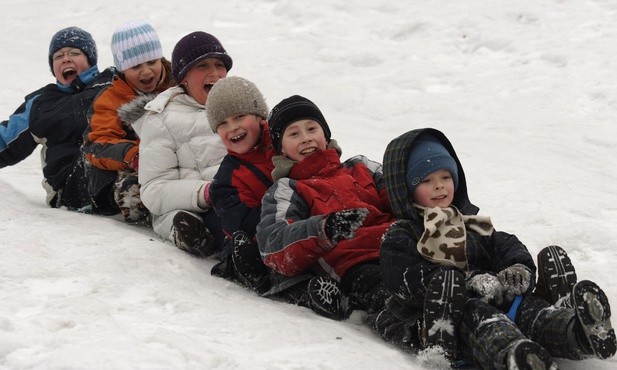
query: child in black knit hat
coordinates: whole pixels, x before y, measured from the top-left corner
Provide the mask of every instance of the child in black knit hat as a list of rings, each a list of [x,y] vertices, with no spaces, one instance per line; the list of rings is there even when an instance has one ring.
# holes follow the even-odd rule
[[[327,122],[319,108],[309,99],[295,95],[283,100],[273,108],[268,119],[273,145],[278,155],[274,157],[273,185],[263,197],[261,219],[257,227],[257,242],[265,264],[280,274],[291,277],[314,275],[318,277],[309,284],[309,293],[328,303],[333,316],[344,317],[348,309],[360,309],[370,313],[380,311],[384,304],[386,294],[380,274],[379,263],[379,250],[383,234],[393,221],[381,176],[381,165],[359,156],[340,162],[341,150],[333,139]],[[350,300],[347,308],[343,296]]]
[[[564,251],[557,247],[549,247],[540,253],[542,292],[533,293],[536,267],[526,247],[513,235],[494,230],[489,218],[477,215],[478,209],[468,198],[465,174],[452,146],[443,133],[434,129],[417,129],[402,135],[389,143],[384,156],[384,177],[393,211],[399,220],[386,233],[381,250],[381,265],[385,284],[392,295],[386,309],[372,317],[374,329],[385,339],[406,347],[422,348],[440,345],[450,359],[456,359],[458,350],[462,358],[473,360],[485,369],[526,368],[556,368],[551,356],[578,359],[591,357],[606,358],[613,356],[616,350],[615,334],[610,322],[610,307],[607,297],[597,285],[589,281],[576,282],[573,268]],[[539,296],[550,297],[548,302]]]
[[[56,82],[43,87],[27,95],[24,102],[8,119],[0,124],[0,168],[16,164],[30,155],[39,144],[44,145],[41,154],[44,180],[43,186],[47,193],[46,202],[52,208],[62,207],[85,212],[95,212],[105,214],[105,210],[97,208],[88,193],[88,182],[84,171],[84,159],[80,149],[83,133],[88,124],[87,113],[94,99],[101,90],[110,84],[113,77],[113,70],[107,69],[100,74],[97,65],[97,47],[90,33],[78,27],[68,27],[58,31],[51,39],[47,59]]]

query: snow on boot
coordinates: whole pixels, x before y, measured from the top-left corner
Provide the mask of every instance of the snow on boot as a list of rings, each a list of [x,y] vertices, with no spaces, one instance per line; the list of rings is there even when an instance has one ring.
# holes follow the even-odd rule
[[[270,290],[270,283],[268,277],[268,270],[262,260],[256,243],[246,232],[239,230],[234,233],[232,238],[233,242],[232,259],[235,273],[240,281],[248,287],[260,294]]]
[[[593,355],[598,358],[603,359],[609,358],[615,355],[617,347],[615,332],[611,325],[610,318],[611,315],[609,302],[604,292],[594,283],[590,281],[584,280],[575,285],[572,292],[578,323],[580,327],[576,329],[581,329],[589,344]]]
[[[528,339],[520,339],[515,342],[509,350],[506,358],[507,369],[511,370],[515,369],[526,370],[547,370],[552,369],[557,370],[558,366],[556,365],[548,352],[538,344]]]
[[[216,252],[216,247],[214,239],[210,232],[205,226],[201,217],[195,214],[185,211],[178,211],[174,217],[172,223],[172,228],[171,232],[172,240],[176,246],[180,249],[199,257],[205,257],[211,255]]]
[[[142,202],[140,198],[140,185],[138,182],[138,178],[137,173],[133,172],[120,171],[118,178],[114,185],[114,199],[119,207],[124,218],[127,223],[144,224],[150,224],[150,214],[148,210]]]
[[[452,360],[456,358],[457,352],[457,342],[455,333],[455,329],[460,321],[465,304],[466,299],[465,294],[466,290],[464,277],[462,273],[452,270],[439,270],[434,275],[427,286],[424,304],[422,331],[423,345],[426,347],[439,346],[443,348],[448,358]]]
[[[315,312],[323,316],[336,320],[342,320],[347,316],[346,303],[343,299],[343,295],[337,281],[330,277],[324,276],[315,276],[309,280],[307,290],[310,301],[310,308]]]
[[[536,288],[536,295],[544,299],[555,306],[572,307],[572,303],[571,296],[572,288],[577,281],[577,276],[574,268],[565,250],[558,246],[548,246],[540,251],[537,257],[538,263],[538,282]]]
[[[476,362],[483,369],[557,369],[549,353],[540,344],[530,341],[514,322],[507,317],[504,313],[495,307],[479,299],[469,299],[466,304],[461,322],[458,328],[458,336],[462,358]]]

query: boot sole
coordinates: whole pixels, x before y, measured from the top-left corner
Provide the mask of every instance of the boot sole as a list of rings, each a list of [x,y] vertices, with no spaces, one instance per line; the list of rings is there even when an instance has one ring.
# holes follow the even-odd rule
[[[443,348],[448,358],[452,359],[456,358],[457,350],[457,343],[455,331],[462,317],[462,314],[465,303],[465,284],[463,275],[456,271],[448,270],[436,273],[431,280],[427,288],[424,304],[423,326],[424,334],[424,343],[425,347],[429,347],[437,345]]]
[[[539,271],[543,276],[545,288],[548,300],[551,304],[562,307],[572,307],[571,296],[572,287],[577,283],[577,276],[574,268],[565,250],[558,246],[548,246],[541,251],[538,255],[538,263]]]
[[[515,345],[508,355],[507,362],[507,368],[510,369],[530,370],[545,369],[557,369],[557,367],[549,353],[545,349],[535,342],[528,340],[523,340]]]
[[[611,357],[616,354],[617,346],[615,333],[610,321],[610,305],[604,292],[595,283],[585,280],[576,284],[573,289],[573,299],[578,320],[589,343],[595,356],[601,359],[605,359]]]

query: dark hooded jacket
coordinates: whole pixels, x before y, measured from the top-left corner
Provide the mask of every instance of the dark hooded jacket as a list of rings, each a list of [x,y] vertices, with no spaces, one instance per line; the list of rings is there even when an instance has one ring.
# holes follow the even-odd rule
[[[443,133],[434,129],[427,128],[409,131],[390,142],[385,151],[383,163],[383,175],[394,215],[398,220],[386,233],[381,249],[381,261],[382,273],[386,286],[402,304],[422,307],[425,291],[425,287],[436,270],[444,267],[429,261],[420,255],[417,249],[417,244],[424,230],[423,216],[411,205],[411,196],[407,187],[406,174],[409,153],[416,139],[422,134],[430,134],[439,140],[448,151],[457,164],[458,172],[458,186],[454,196],[453,205],[464,215],[476,215],[480,209],[469,201],[465,175],[461,164],[452,145]],[[482,236],[467,227],[466,238],[466,250],[469,273],[496,273],[512,265],[519,263],[526,265],[532,272],[532,285],[535,280],[535,265],[532,257],[525,246],[513,235],[495,230],[490,236]]]

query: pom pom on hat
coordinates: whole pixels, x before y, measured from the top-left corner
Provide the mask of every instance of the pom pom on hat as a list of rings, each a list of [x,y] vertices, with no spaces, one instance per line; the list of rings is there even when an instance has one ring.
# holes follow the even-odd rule
[[[124,71],[142,63],[162,58],[162,47],[157,33],[151,25],[142,21],[130,21],[119,26],[112,35],[111,46],[113,56],[114,64],[120,71]]]
[[[277,153],[281,153],[281,142],[282,136],[287,126],[299,120],[308,119],[318,122],[323,129],[326,140],[330,141],[331,137],[331,133],[328,125],[322,113],[314,103],[308,99],[298,95],[295,95],[283,100],[274,107],[270,113],[268,120],[273,146]]]
[[[207,118],[212,131],[216,133],[218,128],[222,122],[228,117],[241,114],[254,114],[261,117],[266,118],[268,114],[268,108],[263,96],[254,83],[240,77],[232,76],[221,79],[215,83],[208,95],[206,106]]]
[[[97,65],[97,51],[96,44],[89,32],[77,27],[68,27],[56,32],[52,38],[49,46],[48,61],[53,75],[53,62],[52,57],[55,52],[65,47],[72,47],[80,49],[86,56],[91,67]]]
[[[413,145],[408,157],[406,177],[406,183],[411,195],[419,183],[426,177],[432,173],[441,170],[448,170],[452,176],[455,191],[458,186],[458,168],[456,162],[440,141],[431,135],[423,135],[414,141]]]
[[[227,53],[218,39],[212,35],[201,31],[196,31],[185,36],[176,44],[172,53],[172,74],[177,82],[181,83],[189,69],[194,65],[200,61],[207,58],[216,58],[222,61],[228,72],[232,67],[233,63],[232,59]]]

